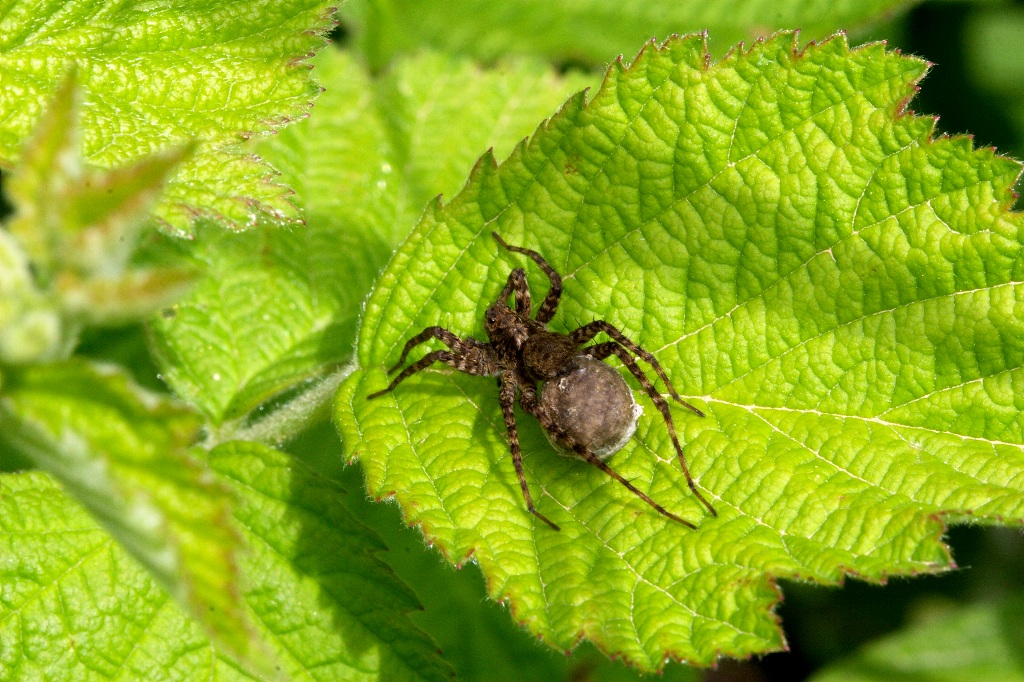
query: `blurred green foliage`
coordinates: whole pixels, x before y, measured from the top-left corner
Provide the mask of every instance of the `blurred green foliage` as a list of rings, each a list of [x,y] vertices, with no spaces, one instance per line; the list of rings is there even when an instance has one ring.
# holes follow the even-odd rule
[[[785,599],[776,611],[785,625],[790,651],[743,662],[723,662],[717,671],[699,672],[669,665],[662,680],[800,680],[817,673],[831,680],[864,679],[864,660],[869,664],[893,645],[876,641],[887,635],[900,638],[899,651],[913,653],[913,639],[928,635],[928,627],[998,636],[1000,608],[1015,609],[1002,621],[1018,623],[1024,590],[1024,537],[1019,529],[958,526],[947,535],[960,570],[937,576],[895,580],[884,586],[867,585],[851,579],[841,590],[793,582],[784,583]],[[348,490],[344,502],[350,511],[382,537],[391,550],[380,555],[413,590],[425,608],[410,619],[436,640],[462,679],[608,681],[637,679],[638,675],[584,643],[569,658],[543,647],[510,620],[506,609],[485,599],[483,580],[474,563],[455,571],[423,543],[419,532],[402,526],[397,506],[368,502],[358,467],[342,468],[338,438],[324,423],[303,432],[287,449]],[[830,23],[828,12],[814,24],[815,38],[841,28],[850,28],[851,45],[875,39],[934,63],[911,107],[917,113],[939,116],[938,131],[950,134],[971,133],[977,146],[992,146],[1011,156],[1024,157],[1024,2],[977,1],[971,2],[882,3],[886,12],[854,25]],[[87,358],[122,364],[144,387],[161,390],[165,386],[147,348],[146,331],[140,324],[107,329],[85,328],[77,353]],[[581,80],[598,78],[604,63],[616,56],[595,57],[592,44],[587,49],[552,54],[555,64]],[[366,45],[366,7],[352,1],[334,37],[345,47]],[[382,47],[382,41],[364,55],[367,62],[387,74],[389,57],[395,50],[417,50],[414,27]],[[1004,649],[1006,670],[1024,670],[1019,638],[1011,638]],[[491,51],[478,56],[488,60],[499,59],[498,42],[475,24],[471,34]],[[0,453],[0,472],[21,469],[28,463],[10,452]],[[927,670],[910,671],[907,680],[947,679]],[[680,33],[702,30],[705,24],[672,28]],[[11,210],[0,194],[0,220]],[[399,4],[379,1],[376,7],[394,10]],[[847,655],[851,661],[827,672]],[[143,239],[160,243],[161,236]],[[465,27],[452,35],[465,36]]]

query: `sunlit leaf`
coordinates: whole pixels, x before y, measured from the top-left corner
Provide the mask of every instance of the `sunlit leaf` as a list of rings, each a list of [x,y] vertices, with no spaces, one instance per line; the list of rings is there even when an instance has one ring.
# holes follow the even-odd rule
[[[418,607],[415,597],[374,554],[383,548],[376,536],[346,513],[339,503],[341,490],[277,452],[255,445],[231,444],[214,450],[209,460],[216,482],[235,498],[234,522],[249,549],[242,557],[236,588],[275,664],[269,672],[255,676],[246,673],[173,604],[162,587],[48,477],[39,472],[0,475],[0,679],[82,679],[119,681],[288,679],[307,682],[362,679],[443,680],[450,676],[429,638],[410,624],[405,613]]]
[[[16,451],[53,475],[163,587],[228,650],[243,657],[252,656],[258,645],[240,602],[236,553],[241,549],[238,537],[228,523],[231,503],[225,490],[215,484],[206,468],[186,453],[200,425],[195,415],[179,404],[138,388],[122,371],[75,360],[6,372],[0,398],[0,452]],[[45,524],[45,519],[26,509],[27,519]],[[53,559],[75,563],[65,556]],[[91,552],[92,544],[79,551]]]
[[[271,130],[306,114],[318,90],[302,60],[324,43],[323,33],[330,27],[330,4],[319,0],[288,0],[281,2],[217,0],[199,3],[13,0],[5,3],[0,20],[0,106],[0,166],[17,164],[22,146],[63,76],[75,66],[85,91],[81,140],[83,155],[91,165],[108,168],[193,140],[198,141],[197,151],[175,176],[155,209],[157,218],[176,231],[190,231],[196,216],[206,216],[240,228],[273,218],[296,217],[282,186],[270,181],[274,171],[239,147],[243,138]]]
[[[80,91],[73,71],[58,89],[25,148],[21,165],[7,183],[7,193],[17,209],[14,217],[0,229],[0,268],[4,278],[0,286],[0,362],[18,364],[66,359],[77,345],[79,333],[84,325],[134,322],[186,291],[195,274],[187,267],[137,267],[130,263],[147,217],[169,174],[191,154],[192,145],[186,144],[107,171],[89,167],[79,154]]]
[[[778,599],[777,576],[834,584],[848,574],[879,582],[889,575],[941,571],[951,564],[941,538],[944,520],[1019,523],[1024,516],[1024,314],[1024,220],[1007,210],[1020,165],[959,138],[932,139],[933,119],[911,116],[904,109],[927,65],[874,44],[852,51],[841,36],[798,53],[787,33],[710,65],[700,36],[645,50],[629,68],[615,64],[593,101],[576,98],[500,166],[485,156],[463,192],[446,205],[434,204],[387,268],[368,303],[356,350],[359,367],[339,392],[335,414],[349,457],[362,461],[372,495],[397,497],[405,516],[453,561],[478,560],[493,598],[509,602],[514,617],[551,645],[568,649],[582,636],[644,669],[660,668],[668,656],[706,665],[720,655],[741,657],[782,647],[783,638],[771,609]],[[433,323],[483,339],[482,314],[514,266],[527,266],[537,299],[545,279],[523,257],[501,252],[489,232],[542,252],[567,279],[556,331],[603,317],[657,355],[682,395],[709,414],[704,420],[680,408],[673,412],[695,478],[720,513],[713,519],[688,491],[657,410],[647,408],[635,439],[609,463],[644,492],[700,527],[693,532],[660,516],[604,473],[555,454],[533,420],[520,416],[528,482],[541,511],[563,527],[556,533],[527,513],[509,454],[494,382],[442,369],[412,377],[392,394],[369,402],[366,395],[382,388],[405,340]]]

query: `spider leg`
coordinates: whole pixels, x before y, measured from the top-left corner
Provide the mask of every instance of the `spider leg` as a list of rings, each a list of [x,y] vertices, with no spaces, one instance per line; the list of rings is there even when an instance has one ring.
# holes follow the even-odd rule
[[[668,405],[663,397],[655,388],[635,360],[624,347],[617,342],[606,342],[585,349],[581,352],[598,360],[602,360],[612,354],[616,355],[631,372],[644,389],[662,415],[665,422],[683,472],[685,476],[689,487],[693,493],[716,518],[717,512],[698,489],[691,475],[674,427]],[[681,399],[679,401],[702,416],[701,412]]]
[[[511,372],[505,372],[501,378],[501,388],[499,396],[501,407],[509,438],[511,452],[519,483],[529,511],[556,531],[560,531],[559,527],[536,509],[525,478],[522,460],[522,456],[514,413],[514,406],[517,383]]]
[[[703,412],[681,398],[662,367],[654,355],[629,339],[618,328],[603,320],[597,320],[582,326],[570,334],[574,342],[581,346],[591,340],[598,333],[603,331],[619,345],[647,362],[665,384],[669,393],[675,400],[700,416],[705,417]],[[598,359],[602,359],[614,351],[609,351],[599,358],[592,353],[588,348],[584,352]],[[606,344],[600,344],[591,348],[602,348]]]
[[[500,302],[506,302],[510,295],[515,294],[516,308],[516,313],[528,318],[531,310],[531,298],[525,272],[522,268],[515,268],[509,275],[505,286],[497,299]]]
[[[696,530],[696,525],[683,519],[668,511],[634,486],[595,455],[584,447],[577,444],[571,444],[572,449],[589,462],[604,471],[652,507],[661,514],[684,526]]]
[[[497,361],[491,348],[487,345],[474,340],[474,346],[463,340],[463,346],[459,351],[440,350],[432,351],[416,362],[410,365],[397,375],[385,389],[378,391],[367,396],[368,401],[374,399],[392,391],[405,379],[427,368],[435,362],[441,362],[465,373],[485,376],[494,372],[497,365]]]
[[[406,342],[398,362],[388,369],[389,374],[394,372],[405,363],[408,354],[412,349],[431,338],[436,338],[458,352],[466,352],[468,348],[472,347],[481,343],[473,339],[464,340],[448,330],[439,326],[426,327],[422,332],[411,338]]]
[[[632,484],[586,448],[578,443],[561,429],[557,423],[540,405],[536,398],[536,391],[531,388],[522,391],[521,402],[525,410],[537,418],[542,427],[588,462],[602,470],[662,515],[680,524],[692,529],[697,528],[694,524],[683,519],[668,511]]]
[[[562,291],[562,278],[538,252],[522,247],[508,245],[497,233],[492,231],[492,235],[501,246],[509,251],[526,255],[536,263],[548,277],[550,282],[550,288],[535,317],[536,321],[546,324],[553,318],[557,309]]]
[[[706,416],[702,411],[680,397],[667,377],[663,369],[654,357],[649,352],[630,342],[625,344],[618,340],[610,342],[602,343],[581,350],[582,353],[601,361],[614,353],[627,366],[652,398],[654,400],[656,395],[661,398],[629,353],[633,345],[636,349],[636,354],[647,361],[666,385],[671,396],[677,401],[701,417]]]

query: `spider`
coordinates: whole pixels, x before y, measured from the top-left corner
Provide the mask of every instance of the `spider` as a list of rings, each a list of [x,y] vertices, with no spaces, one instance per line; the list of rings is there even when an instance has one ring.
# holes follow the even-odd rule
[[[432,351],[403,369],[386,388],[369,395],[370,400],[393,391],[404,380],[439,361],[467,374],[498,377],[499,399],[508,434],[512,458],[528,511],[556,531],[561,528],[537,510],[525,479],[514,408],[517,392],[521,408],[536,418],[558,451],[585,460],[608,474],[659,513],[694,530],[696,526],[666,510],[605,463],[633,435],[639,410],[622,376],[602,361],[614,354],[636,378],[663,417],[690,490],[714,517],[718,514],[696,487],[677,437],[668,404],[638,365],[634,355],[646,361],[666,386],[671,397],[701,417],[705,414],[679,396],[655,356],[627,338],[618,328],[603,320],[593,321],[565,335],[546,328],[556,312],[562,292],[562,278],[537,251],[507,244],[496,232],[491,235],[507,251],[526,255],[541,268],[551,285],[535,316],[531,318],[531,299],[524,268],[513,269],[496,301],[487,308],[484,320],[489,344],[471,337],[463,338],[440,326],[430,326],[407,341],[397,363],[387,371],[391,374],[401,367],[412,349],[433,337],[448,345],[448,349]],[[583,347],[602,331],[612,340]],[[508,298],[514,295],[515,308],[508,306]]]

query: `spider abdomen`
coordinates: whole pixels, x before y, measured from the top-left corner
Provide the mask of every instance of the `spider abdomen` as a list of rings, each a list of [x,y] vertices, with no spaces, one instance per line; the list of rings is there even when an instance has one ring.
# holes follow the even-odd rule
[[[632,392],[620,374],[612,367],[587,355],[578,355],[571,360],[565,372],[541,384],[540,405],[565,434],[604,461],[623,447],[634,434],[642,409],[635,401]],[[580,457],[564,444],[565,438],[546,430],[549,439],[559,452],[568,456]]]

